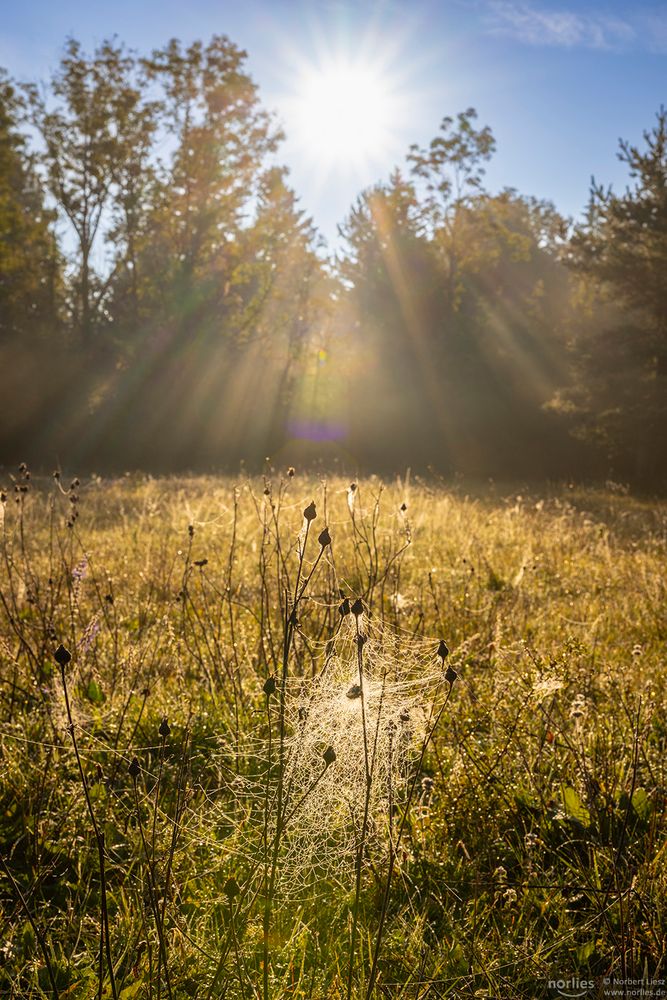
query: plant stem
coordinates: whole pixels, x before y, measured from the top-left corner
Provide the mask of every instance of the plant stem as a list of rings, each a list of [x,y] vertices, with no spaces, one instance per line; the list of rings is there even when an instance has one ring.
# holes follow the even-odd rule
[[[359,627],[359,616],[355,615],[358,672],[360,692],[366,788],[365,786],[364,806],[360,839],[357,848],[355,867],[355,891],[348,971],[347,990],[347,1000],[351,998],[355,951],[358,927],[362,872],[366,841],[370,804],[372,777],[369,757],[365,707],[363,660],[363,647],[362,634]]]
[[[154,858],[151,857],[141,818],[140,806],[138,795],[137,780],[134,776],[133,781],[136,811],[142,844],[146,857],[149,880],[149,893],[155,921],[159,945],[157,990],[159,998],[161,992],[160,965],[164,963],[165,978],[168,996],[172,997],[169,975],[166,950],[164,939],[163,928],[158,902],[154,870]]]
[[[47,972],[52,988],[54,1000],[59,1000],[59,994],[52,965],[50,959],[44,936],[37,924],[31,912],[26,899],[21,889],[1,854],[0,855],[0,866],[9,880],[32,927],[41,950],[44,959]]]
[[[111,951],[107,901],[105,851],[104,834],[100,831],[93,808],[76,738],[74,725],[69,698],[65,673],[65,667],[61,665],[61,674],[68,721],[68,730],[71,737],[86,802],[97,845],[100,872],[101,907],[100,930],[101,939],[100,954],[100,971],[98,989],[98,995],[101,1000],[103,984],[103,952],[106,951],[106,955],[113,1000],[118,1000]]]
[[[366,994],[366,1000],[370,1000],[377,976],[379,957],[391,890],[391,886],[397,852],[406,826],[410,808],[427,749],[441,717],[449,702],[454,684],[450,683],[446,697],[438,712],[434,721],[428,727],[425,738],[422,744],[420,755],[409,789],[395,844],[390,840],[390,854],[382,905],[371,968]]]

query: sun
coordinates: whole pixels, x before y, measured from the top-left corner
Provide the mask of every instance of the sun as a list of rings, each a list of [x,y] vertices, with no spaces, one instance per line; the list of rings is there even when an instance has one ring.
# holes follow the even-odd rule
[[[397,99],[390,82],[379,66],[339,58],[320,65],[307,66],[302,69],[294,95],[290,101],[288,131],[311,162],[328,170],[356,172],[384,159],[394,144],[394,131],[397,120]]]

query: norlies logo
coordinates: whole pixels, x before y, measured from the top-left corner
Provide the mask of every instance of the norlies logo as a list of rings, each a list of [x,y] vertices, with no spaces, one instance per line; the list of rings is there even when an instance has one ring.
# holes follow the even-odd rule
[[[581,979],[574,977],[566,979],[549,980],[547,985],[550,990],[556,991],[556,994],[563,997],[576,998],[585,996],[595,985],[594,981]]]

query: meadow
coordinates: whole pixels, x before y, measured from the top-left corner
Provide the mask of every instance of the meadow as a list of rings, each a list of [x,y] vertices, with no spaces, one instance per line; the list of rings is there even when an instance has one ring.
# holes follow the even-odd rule
[[[283,469],[255,478],[32,478],[25,467],[4,479],[0,599],[0,996],[10,998],[112,998],[118,1000],[439,997],[535,998],[555,995],[549,979],[667,978],[667,859],[665,810],[667,503],[634,497],[617,485],[588,490],[570,485],[536,492],[489,483],[482,491],[434,480],[322,479]]]

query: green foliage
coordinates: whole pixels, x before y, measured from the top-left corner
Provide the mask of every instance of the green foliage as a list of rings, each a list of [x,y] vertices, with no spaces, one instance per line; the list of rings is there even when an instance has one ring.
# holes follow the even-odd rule
[[[586,221],[574,231],[566,261],[579,276],[589,282],[599,303],[596,313],[579,325],[574,355],[578,379],[569,398],[580,411],[583,431],[599,435],[621,472],[651,482],[666,459],[663,430],[667,416],[667,284],[664,277],[667,264],[667,112],[662,108],[653,129],[644,133],[644,149],[621,141],[619,159],[627,165],[631,183],[622,195],[593,183]]]
[[[602,492],[460,495],[433,483],[361,480],[351,492],[339,478],[323,483],[269,469],[265,480],[125,478],[121,483],[92,479],[77,486],[81,516],[70,529],[72,490],[17,476],[29,489],[5,507],[0,588],[0,885],[5,926],[0,993],[15,998],[54,996],[93,997],[99,986],[100,859],[82,782],[104,839],[109,927],[118,998],[173,997],[261,994],[265,966],[268,997],[346,997],[353,915],[358,914],[351,996],[365,1000],[382,920],[375,998],[390,990],[523,998],[547,996],[548,978],[659,975],[667,929],[664,779],[666,677],[664,669],[666,506]],[[409,685],[442,667],[438,640],[445,635],[458,678],[422,761],[408,752],[400,764],[417,782],[410,802],[396,786],[392,810],[386,799],[367,838],[357,905],[354,874],[355,849],[343,853],[335,836],[350,816],[329,811],[354,784],[350,744],[329,764],[279,845],[268,938],[264,936],[265,817],[274,817],[280,724],[281,674],[289,596],[299,593],[298,566],[306,589],[290,634],[288,685],[304,700],[339,639],[341,594],[361,597],[369,660],[391,665],[403,689],[386,688],[393,700],[410,697],[415,722],[426,699],[408,694]],[[352,732],[347,678],[333,715],[321,716],[341,745]],[[63,663],[82,775],[78,771],[59,670],[48,669],[61,639],[73,655]],[[382,773],[390,774],[391,728],[382,735]],[[316,512],[314,533],[304,547],[304,510]],[[385,901],[390,826],[397,846]],[[332,544],[315,543],[325,509]],[[286,741],[299,741],[300,713],[285,729]],[[103,971],[102,996],[112,996],[108,971]],[[383,662],[372,647],[384,633]],[[266,678],[279,680],[267,698]],[[488,587],[491,572],[504,586]]]
[[[76,327],[84,345],[88,345],[98,324],[108,283],[97,279],[92,266],[91,257],[116,188],[132,173],[140,171],[152,128],[150,106],[142,107],[141,81],[132,79],[134,60],[121,46],[111,42],[102,42],[92,57],[86,57],[76,39],[69,39],[59,68],[51,80],[51,91],[56,103],[48,102],[35,85],[27,88],[34,123],[44,143],[43,161],[50,191],[76,238],[76,277],[73,288],[74,298],[72,305]],[[129,194],[121,189],[115,193],[128,204]]]
[[[25,105],[20,93],[8,78],[0,72],[0,348],[3,352],[16,345],[22,346],[28,340],[42,340],[59,334],[58,312],[61,276],[60,271],[61,264],[52,229],[54,214],[45,205],[44,194],[36,168],[35,157],[28,152],[26,141],[21,131],[25,121]],[[5,364],[10,363],[8,355],[3,358]]]
[[[471,108],[444,119],[431,143],[408,150],[407,166],[361,194],[339,229],[344,243],[335,259],[326,260],[313,223],[302,211],[278,158],[282,133],[261,103],[242,50],[224,35],[184,45],[175,38],[146,57],[106,39],[90,55],[71,37],[46,88],[0,83],[0,386],[7,410],[0,445],[19,462],[32,447],[35,459],[160,470],[254,464],[299,437],[302,456],[342,458],[387,471],[406,466],[486,477],[611,476],[660,487],[665,480],[661,431],[667,416],[665,324],[665,112],[645,138],[645,149],[620,144],[633,184],[622,196],[594,184],[587,219],[573,230],[551,204],[505,189],[492,194],[484,188],[485,167],[497,147],[494,135]]]
[[[365,353],[358,379],[350,382],[350,408],[357,420],[353,432],[357,449],[389,463],[427,465],[437,450],[439,466],[468,473],[506,475],[543,472],[546,455],[553,475],[568,449],[564,444],[565,431],[544,408],[564,378],[565,326],[569,304],[568,274],[558,258],[566,226],[550,204],[523,198],[510,189],[493,196],[482,191],[480,162],[490,156],[493,146],[488,129],[473,134],[467,117],[445,146],[437,146],[435,160],[413,153],[415,175],[429,177],[427,198],[420,198],[418,184],[398,173],[360,198],[341,231],[347,243],[340,271],[349,288],[349,303],[359,331],[354,348]]]

